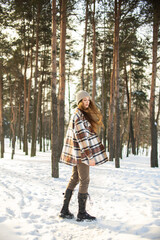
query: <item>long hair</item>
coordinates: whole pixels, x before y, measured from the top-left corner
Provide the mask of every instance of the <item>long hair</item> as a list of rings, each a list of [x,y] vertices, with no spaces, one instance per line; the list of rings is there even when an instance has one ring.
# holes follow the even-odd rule
[[[99,134],[101,128],[104,127],[102,120],[102,115],[100,111],[91,99],[90,102],[90,103],[88,108],[86,110],[83,105],[82,100],[81,100],[78,105],[78,107],[82,112],[83,113],[85,118],[87,119],[85,120],[88,120],[92,127],[94,131],[98,134]]]

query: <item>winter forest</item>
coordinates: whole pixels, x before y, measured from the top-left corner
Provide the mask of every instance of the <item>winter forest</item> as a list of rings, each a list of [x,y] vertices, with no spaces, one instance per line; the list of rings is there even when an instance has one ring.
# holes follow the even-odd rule
[[[160,159],[160,25],[160,0],[155,0],[0,0],[0,150],[0,240],[112,240],[160,240],[160,171],[159,167]],[[75,218],[71,219],[63,219],[59,217],[64,192],[71,175],[72,168],[59,161],[70,118],[77,105],[75,98],[77,92],[82,89],[88,92],[102,114],[104,127],[102,128],[99,136],[106,150],[109,161],[100,166],[90,167],[90,181],[89,192],[92,198],[87,201],[87,210],[98,219],[92,222],[77,222]],[[78,208],[77,189],[75,189],[70,205],[71,212],[76,216]]]
[[[126,156],[132,154],[137,155],[140,148],[148,150],[151,146],[150,167],[158,167],[158,141],[159,127],[160,95],[159,91],[160,81],[159,34],[160,12],[160,2],[156,0],[130,0],[126,1],[100,0],[69,0],[52,1],[44,0],[1,0],[0,7],[0,26],[1,30],[0,45],[0,152],[2,159],[5,151],[4,139],[9,137],[12,150],[11,159],[16,155],[15,146],[16,142],[26,155],[36,156],[36,152],[51,149],[52,155],[52,177],[58,177],[58,161],[62,148],[66,129],[72,110],[75,106],[75,93],[81,89],[88,91],[103,114],[104,127],[101,133],[102,142],[109,153],[109,161],[115,160],[115,167],[119,168],[124,146],[127,146]],[[29,142],[31,146],[31,152],[27,151]]]

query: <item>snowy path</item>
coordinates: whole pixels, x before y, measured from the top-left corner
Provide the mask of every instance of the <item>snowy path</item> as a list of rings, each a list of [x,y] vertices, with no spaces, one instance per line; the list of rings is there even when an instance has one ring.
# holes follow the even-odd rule
[[[151,169],[149,166],[149,158],[145,157],[131,157],[121,161],[121,169],[115,169],[114,164],[110,162],[98,167],[94,167],[90,168],[91,178],[89,191],[93,205],[88,202],[87,206],[88,212],[96,216],[98,220],[95,222],[86,222],[80,223],[73,220],[63,220],[58,217],[59,212],[62,205],[63,198],[62,194],[64,191],[70,176],[72,168],[60,163],[60,179],[51,179],[50,158],[50,153],[39,153],[37,157],[33,158],[26,156],[19,150],[14,160],[10,160],[10,153],[5,153],[5,159],[0,159],[0,204],[1,208],[0,215],[0,240],[58,240],[95,240],[128,240],[153,239],[160,240],[160,169]],[[77,187],[71,201],[70,209],[76,217],[78,207],[77,198],[78,189]]]

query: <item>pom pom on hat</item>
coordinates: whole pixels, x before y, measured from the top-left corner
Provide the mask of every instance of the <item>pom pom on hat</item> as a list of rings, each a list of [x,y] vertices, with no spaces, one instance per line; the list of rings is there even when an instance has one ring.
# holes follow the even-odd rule
[[[79,90],[81,91],[77,92],[76,96],[76,100],[77,106],[81,100],[86,97],[90,97],[89,93],[83,90]]]

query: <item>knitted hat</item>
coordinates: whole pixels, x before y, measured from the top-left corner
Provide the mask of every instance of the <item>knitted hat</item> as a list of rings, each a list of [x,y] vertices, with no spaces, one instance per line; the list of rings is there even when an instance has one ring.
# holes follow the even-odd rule
[[[89,93],[83,90],[80,90],[76,95],[76,100],[77,106],[78,104],[82,99],[86,97],[90,97]]]

